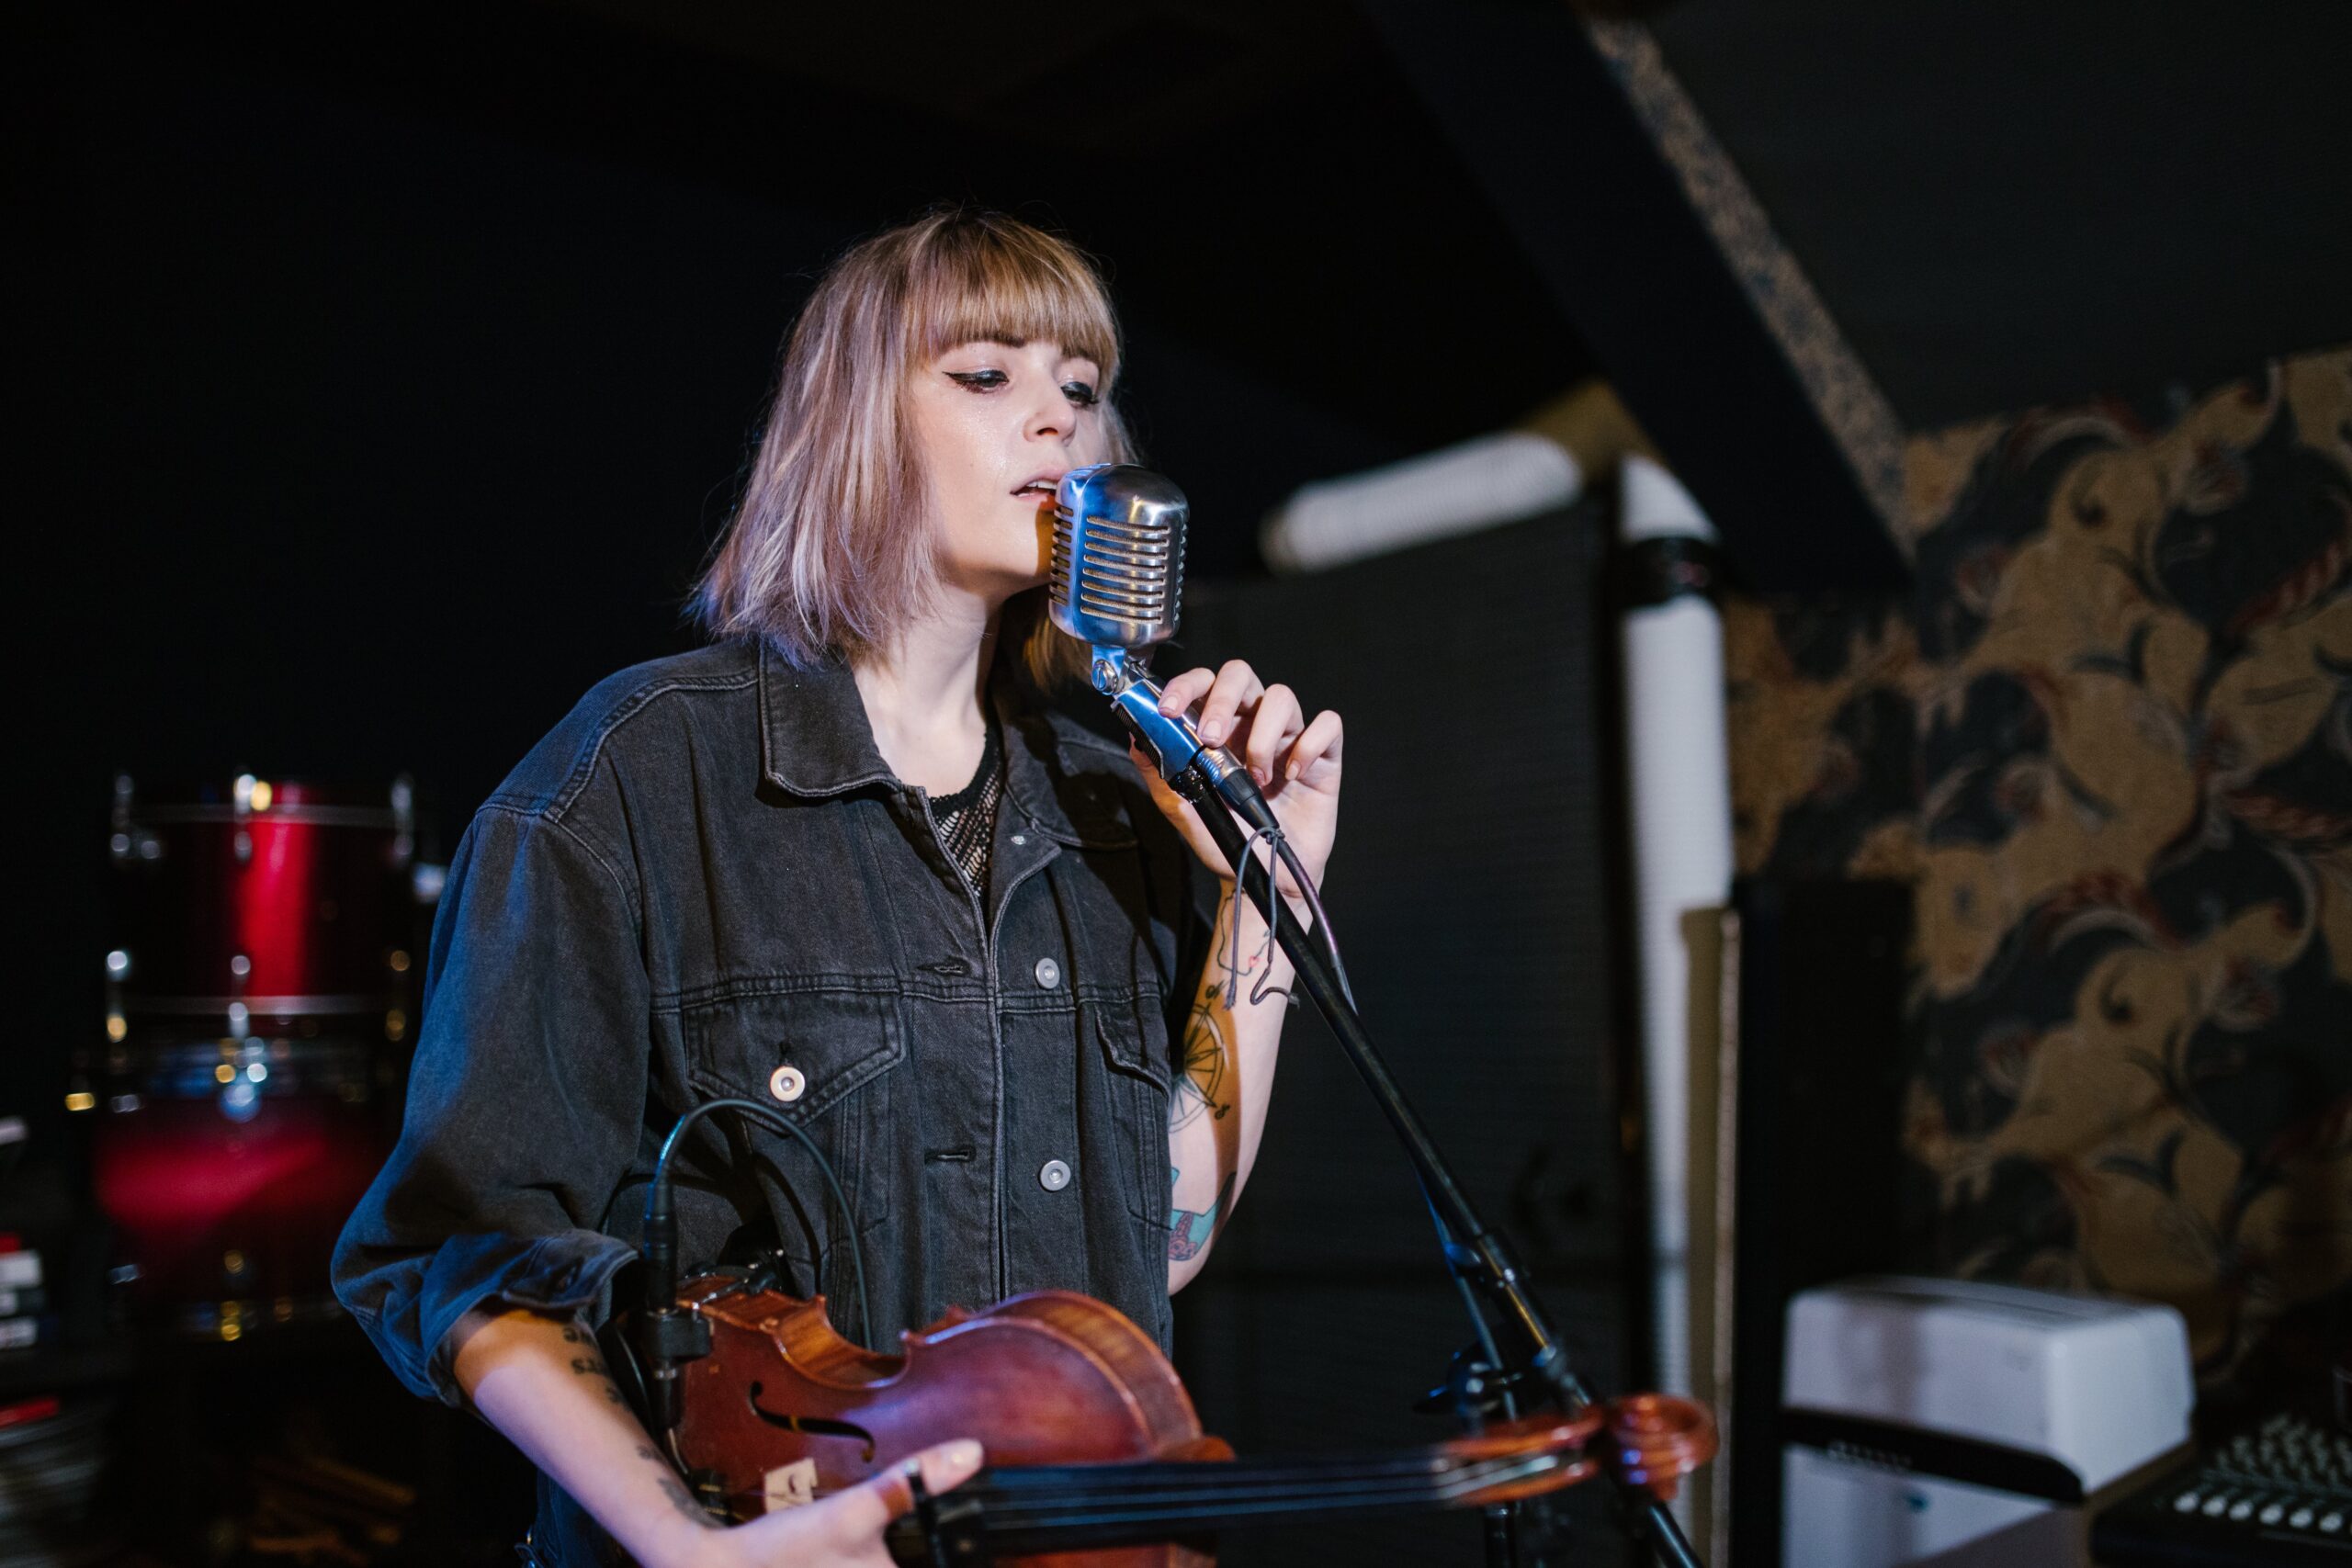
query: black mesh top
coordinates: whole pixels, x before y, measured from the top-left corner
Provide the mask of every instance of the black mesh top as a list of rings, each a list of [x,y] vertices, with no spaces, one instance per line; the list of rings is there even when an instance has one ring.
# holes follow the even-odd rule
[[[986,728],[983,754],[972,781],[954,795],[933,797],[932,807],[944,849],[962,869],[974,888],[984,893],[994,823],[1005,782],[998,728],[992,719]]]

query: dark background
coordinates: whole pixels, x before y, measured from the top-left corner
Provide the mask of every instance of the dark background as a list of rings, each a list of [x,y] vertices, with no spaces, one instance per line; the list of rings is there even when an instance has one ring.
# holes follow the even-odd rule
[[[1008,99],[1003,128],[817,85],[576,13],[493,5],[293,26],[254,11],[205,17],[105,6],[54,17],[20,65],[39,287],[27,301],[29,473],[65,566],[29,582],[36,716],[57,816],[23,851],[44,908],[25,932],[28,1043],[0,1071],[46,1157],[81,1131],[58,1107],[67,1051],[97,1041],[109,886],[105,807],[118,770],[153,794],[245,771],[371,782],[413,773],[446,853],[476,803],[590,683],[620,666],[694,645],[682,602],[733,500],[785,332],[817,273],[849,241],[944,198],[994,204],[1063,230],[1103,257],[1130,336],[1124,404],[1152,461],[1182,478],[1194,502],[1193,570],[1227,579],[1255,570],[1255,521],[1298,481],[1410,454],[1504,423],[1591,370],[1586,352],[1366,33],[1355,30],[1305,79],[1282,78],[1170,141],[1142,127],[1109,151]],[[1193,1316],[1205,1414],[1245,1450],[1441,1438],[1450,1424],[1408,1411],[1464,1335],[1400,1158],[1329,1043],[1305,1032],[1288,1078],[1315,1137],[1289,1152],[1290,1179],[1379,1245],[1336,1261],[1317,1209],[1237,1237]],[[163,1506],[189,1528],[239,1505],[226,1454],[311,1447],[418,1483],[458,1544],[518,1530],[529,1512],[527,1469],[472,1423],[414,1409],[351,1335],[349,1346],[233,1345],[154,1379],[138,1457],[164,1467],[207,1454]],[[1547,1157],[1546,1098],[1520,1095],[1510,1137],[1481,1127],[1477,1096],[1551,1048],[1526,998],[1479,1077],[1463,1080],[1451,1038],[1408,1076],[1443,1097],[1453,1145],[1487,1131],[1476,1182],[1490,1205],[1532,1179],[1546,1230],[1541,1259],[1565,1291],[1598,1382],[1623,1380],[1607,1101],[1574,1095],[1588,1127]],[[1464,603],[1408,711],[1470,725],[1443,686],[1471,674],[1477,626]],[[1593,863],[1590,804],[1539,840],[1561,872]],[[1596,515],[1581,516],[1564,557],[1542,536],[1511,546],[1587,582]],[[1476,1540],[1472,1519],[1363,1537],[1399,1552]],[[1231,647],[1284,611],[1230,608]],[[1399,1000],[1445,998],[1385,964]],[[1364,702],[1386,682],[1376,657],[1349,684]],[[1456,924],[1436,959],[1475,949],[1476,930]],[[1606,1045],[1588,1031],[1580,1082]],[[1417,586],[1388,572],[1386,601]]]
[[[36,1151],[63,1147],[62,1064],[99,1027],[109,779],[289,773],[418,778],[447,851],[477,800],[590,683],[618,667],[692,644],[682,601],[732,502],[784,333],[815,275],[847,243],[940,199],[977,199],[1061,229],[1102,257],[1131,339],[1123,400],[1149,456],[1193,497],[1193,569],[1231,587],[1224,634],[1254,654],[1285,602],[1257,582],[1256,521],[1298,482],[1400,457],[1510,423],[1595,369],[1610,375],[1723,530],[1738,575],[1785,590],[1903,570],[1738,290],[1562,7],[1535,0],[1160,5],[1122,0],[1042,19],[978,7],[819,9],[717,0],[488,0],[472,5],[33,6],[1,59],[18,285],[9,292],[17,640],[42,811],[17,839],[19,1045],[0,1059],[0,1095],[33,1116]],[[2158,407],[2266,355],[2352,339],[2352,158],[2335,90],[2351,11],[2320,0],[2237,9],[2109,2],[2064,7],[1690,1],[1637,10],[1905,424],[1917,428],[2113,391]],[[1599,1295],[1576,1301],[1602,1366],[1627,1367],[1602,1178],[1526,1172],[1509,1157],[1533,1140],[1481,1152],[1509,1224]],[[1296,1342],[1247,1292],[1383,1291],[1384,1280],[1276,1280],[1278,1238],[1244,1231],[1204,1281],[1202,1311],[1295,1364]],[[1365,658],[1474,671],[1481,623],[1459,613],[1361,637]],[[1295,1437],[1246,1366],[1213,1368],[1203,1398]],[[1443,1340],[1421,1281],[1363,1319]],[[1374,1382],[1397,1366],[1344,1347],[1317,1374]],[[1344,1142],[1344,1121],[1279,1159]]]
[[[1508,421],[1589,367],[1512,250],[1481,223],[1442,146],[1408,136],[1400,89],[1368,51],[1303,85],[1276,124],[1206,130],[1180,149],[1112,163],[849,98],[540,7],[490,6],[301,28],[245,12],[208,18],[98,5],[58,17],[20,66],[42,144],[34,181],[26,457],[42,481],[37,536],[65,546],[67,570],[28,582],[45,761],[66,813],[34,852],[53,900],[25,956],[48,976],[36,1031],[52,1042],[89,1024],[98,990],[103,803],[110,773],[415,774],[452,831],[514,761],[602,673],[693,643],[682,602],[735,495],[785,331],[817,271],[847,242],[941,198],[984,200],[1059,226],[1105,256],[1132,339],[1125,400],[1152,461],[1181,477],[1195,502],[1194,569],[1214,576],[1251,566],[1256,518],[1299,480],[1404,455]],[[1374,206],[1385,216],[1372,244],[1340,220]],[[1261,254],[1261,221],[1280,217],[1284,265]]]

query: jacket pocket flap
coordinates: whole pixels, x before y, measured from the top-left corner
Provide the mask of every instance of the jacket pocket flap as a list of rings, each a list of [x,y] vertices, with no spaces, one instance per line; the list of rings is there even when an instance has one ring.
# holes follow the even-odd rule
[[[751,1099],[797,1120],[811,1120],[901,1060],[906,1053],[896,995],[848,990],[804,990],[738,997],[688,1010],[681,1017],[681,1032],[698,1089]]]
[[[1091,1006],[1095,1030],[1109,1062],[1114,1068],[1145,1078],[1164,1091],[1170,1081],[1165,1022],[1156,995],[1143,994],[1129,1001],[1095,1002]]]

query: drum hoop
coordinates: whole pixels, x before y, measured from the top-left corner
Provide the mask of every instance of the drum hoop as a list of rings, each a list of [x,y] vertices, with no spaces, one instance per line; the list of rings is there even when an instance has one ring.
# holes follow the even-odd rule
[[[152,1066],[155,1062],[183,1059],[208,1062],[227,1061],[242,1054],[242,1048],[228,1048],[216,1039],[197,1039],[170,1042],[141,1042],[108,1045],[104,1054],[109,1060],[104,1071],[109,1074],[119,1071],[111,1059],[119,1055],[124,1067]],[[266,1053],[273,1059],[296,1060],[314,1063],[322,1060],[372,1060],[380,1049],[379,1043],[356,1036],[252,1036],[261,1045],[278,1048]]]
[[[263,811],[240,810],[232,805],[202,804],[179,806],[155,805],[141,807],[130,818],[131,825],[223,822],[249,825],[260,822],[279,821],[307,826],[380,829],[397,831],[406,826],[401,814],[390,807],[354,807],[311,804],[275,805]]]
[[[232,1006],[243,1006],[250,1018],[297,1017],[311,1014],[356,1014],[376,1012],[398,1004],[399,997],[390,993],[368,995],[263,996],[139,995],[126,989],[122,1010],[127,1014],[157,1013],[182,1016],[228,1013]]]

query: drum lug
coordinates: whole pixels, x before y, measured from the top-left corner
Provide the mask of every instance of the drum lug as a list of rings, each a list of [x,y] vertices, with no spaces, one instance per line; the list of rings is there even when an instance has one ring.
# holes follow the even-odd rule
[[[109,852],[111,859],[119,865],[140,862],[153,862],[162,858],[164,848],[162,841],[152,832],[142,829],[119,827],[109,837]]]

